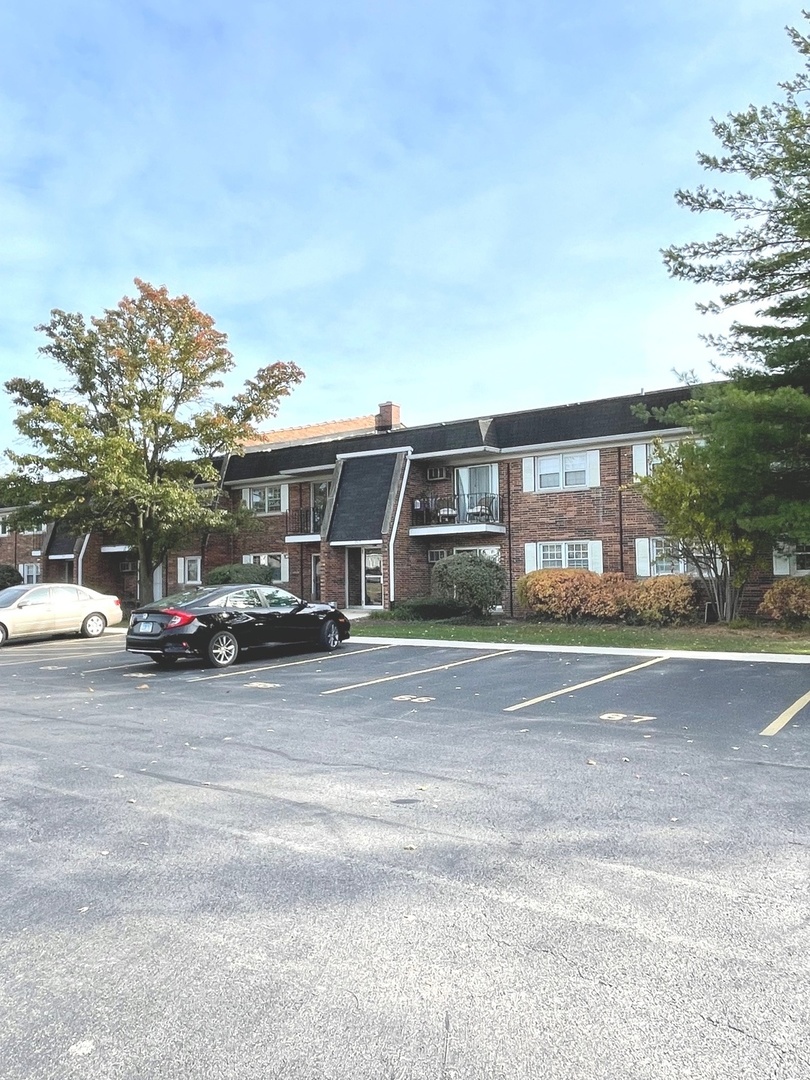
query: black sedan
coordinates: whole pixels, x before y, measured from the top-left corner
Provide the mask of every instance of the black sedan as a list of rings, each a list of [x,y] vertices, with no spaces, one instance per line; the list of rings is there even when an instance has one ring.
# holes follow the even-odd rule
[[[182,657],[202,658],[213,667],[222,668],[229,666],[243,650],[270,644],[289,643],[312,643],[328,650],[336,649],[350,635],[350,620],[332,605],[307,602],[276,586],[239,584],[203,588],[172,595],[136,609],[131,615],[126,640],[126,651],[146,654],[158,664],[168,666]]]

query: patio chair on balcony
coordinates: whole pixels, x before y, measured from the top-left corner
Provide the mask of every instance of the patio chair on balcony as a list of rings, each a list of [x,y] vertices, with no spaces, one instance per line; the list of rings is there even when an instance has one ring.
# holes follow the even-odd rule
[[[471,506],[468,511],[468,520],[473,523],[487,523],[495,520],[494,515],[494,507],[496,499],[496,495],[486,495],[480,497],[475,505]]]

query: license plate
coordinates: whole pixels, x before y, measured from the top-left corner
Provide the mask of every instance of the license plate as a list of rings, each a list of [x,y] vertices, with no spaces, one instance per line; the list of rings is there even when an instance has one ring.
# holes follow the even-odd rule
[[[142,634],[147,634],[153,632],[153,623],[148,621],[138,623],[136,628],[136,632]]]

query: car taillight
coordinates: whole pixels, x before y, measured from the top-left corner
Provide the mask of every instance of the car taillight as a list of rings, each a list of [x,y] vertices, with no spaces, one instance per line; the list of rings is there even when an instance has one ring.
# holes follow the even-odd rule
[[[166,624],[168,628],[187,625],[195,620],[195,616],[188,613],[172,609],[166,609],[163,614],[171,616],[170,621]]]

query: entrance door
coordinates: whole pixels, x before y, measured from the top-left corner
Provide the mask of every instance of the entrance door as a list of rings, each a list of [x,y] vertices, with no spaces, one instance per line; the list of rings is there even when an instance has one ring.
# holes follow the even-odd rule
[[[380,549],[370,549],[362,548],[363,594],[362,606],[382,606],[383,601],[382,590],[382,555]]]

